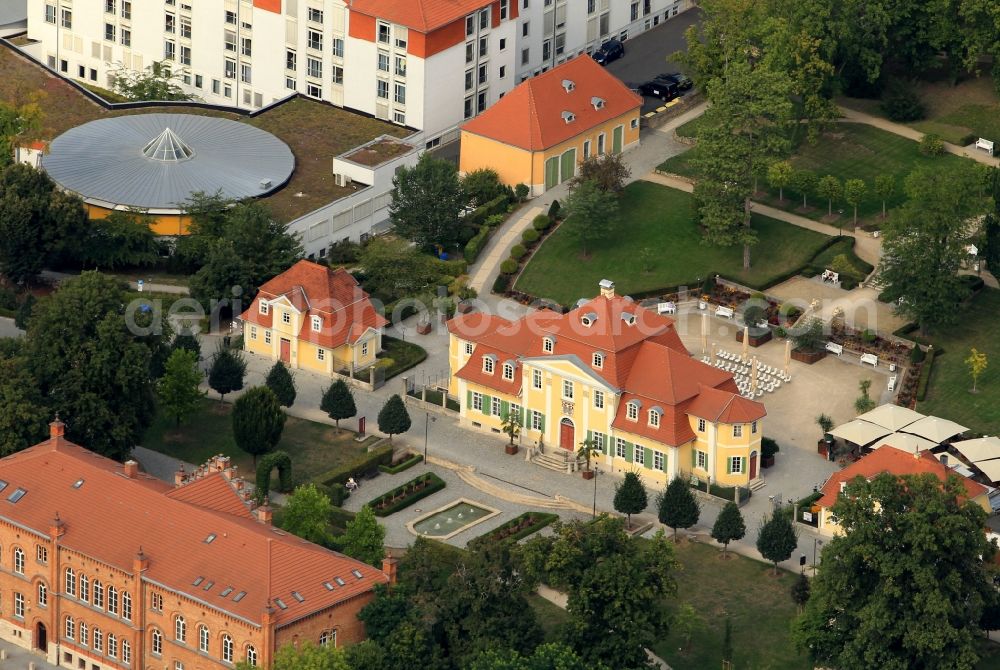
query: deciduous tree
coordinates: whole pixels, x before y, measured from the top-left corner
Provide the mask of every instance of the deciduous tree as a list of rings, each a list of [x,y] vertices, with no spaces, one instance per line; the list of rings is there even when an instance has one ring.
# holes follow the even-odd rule
[[[777,575],[777,564],[791,557],[797,545],[797,537],[789,514],[774,513],[761,525],[758,535],[757,548],[763,557],[773,563],[773,574]]]
[[[422,248],[429,248],[437,243],[450,249],[460,241],[460,225],[458,215],[465,203],[462,187],[455,165],[451,162],[436,158],[428,152],[423,154],[414,168],[401,167],[393,179],[394,190],[390,210],[390,216],[396,232],[401,236],[414,242]]]
[[[508,649],[500,650],[487,650],[477,657],[469,667],[469,670],[609,670],[608,666],[601,664],[593,665],[584,661],[568,646],[558,643],[541,644],[529,655],[523,655],[515,650]]]
[[[296,397],[296,388],[292,375],[286,366],[282,361],[277,361],[272,367],[267,376],[264,384],[273,392],[282,406],[286,407],[290,407],[294,404]]]
[[[965,359],[965,363],[973,380],[973,384],[972,393],[978,393],[977,386],[978,379],[988,367],[988,358],[986,353],[978,351],[976,348],[972,348],[969,356]]]
[[[860,179],[849,179],[844,184],[844,198],[853,208],[853,226],[857,227],[857,210],[866,193],[867,187],[864,181]]]
[[[184,418],[194,412],[204,394],[198,387],[203,377],[198,368],[196,355],[189,350],[177,348],[172,352],[166,362],[165,373],[158,383],[157,390],[159,405],[167,416],[174,419],[178,426]]]
[[[619,193],[624,190],[626,183],[631,175],[631,169],[625,162],[621,153],[606,153],[602,155],[591,156],[578,165],[576,176],[572,180],[573,187],[587,181],[593,181],[601,191]]]
[[[843,187],[839,179],[832,175],[826,175],[819,179],[817,187],[817,193],[820,197],[828,200],[828,216],[832,217],[832,201],[839,200],[843,193]]]
[[[313,543],[329,547],[332,539],[329,522],[332,507],[329,497],[317,489],[313,483],[299,486],[289,495],[281,515],[281,528],[286,531]]]
[[[883,220],[887,217],[886,208],[886,202],[892,195],[895,189],[895,176],[886,174],[880,174],[875,177],[874,182],[874,190],[877,197],[879,197],[882,203],[882,218]]]
[[[233,433],[236,444],[242,450],[252,455],[255,470],[257,457],[273,450],[280,440],[286,418],[274,393],[268,387],[255,387],[243,394],[234,404],[232,414]]]
[[[773,188],[779,188],[779,202],[784,203],[783,193],[783,189],[791,183],[793,175],[793,169],[790,163],[784,159],[773,163],[767,168],[767,177],[769,185]]]
[[[613,502],[615,510],[627,516],[627,525],[631,529],[631,515],[640,513],[645,510],[648,503],[648,497],[647,492],[637,472],[629,470],[621,482],[617,483]]]
[[[497,172],[490,168],[481,168],[467,173],[461,180],[462,190],[470,205],[477,207],[481,206],[496,198],[504,192],[504,187]]]
[[[39,390],[38,383],[30,373],[26,360],[22,356],[12,358],[0,358],[0,457],[6,456],[41,442],[46,437],[46,425],[50,418],[49,411]]]
[[[342,551],[353,558],[380,568],[385,555],[384,539],[385,535],[385,528],[378,523],[373,511],[369,506],[365,505],[346,526],[345,533],[340,539]]]
[[[131,101],[175,101],[192,100],[196,97],[185,92],[181,86],[182,77],[185,71],[172,68],[171,64],[161,60],[155,61],[143,70],[131,70],[119,62],[113,63],[111,69],[111,87],[114,92]]]
[[[711,533],[712,538],[724,545],[723,557],[727,557],[728,544],[732,541],[741,540],[745,535],[746,529],[744,520],[737,504],[733,501],[729,501],[724,506],[714,524]]]
[[[587,256],[596,243],[606,238],[614,226],[618,213],[618,199],[613,192],[603,191],[594,181],[584,181],[575,186],[566,200],[563,207],[566,212],[567,218],[564,225],[571,236],[579,242],[582,255]]]
[[[153,264],[158,259],[158,248],[156,237],[151,228],[152,219],[141,212],[121,211],[112,211],[106,218],[89,221],[90,229],[82,243],[82,251],[79,261],[82,266],[105,270],[112,270],[124,267]]]
[[[386,402],[380,411],[377,418],[379,430],[384,433],[388,434],[391,441],[393,435],[404,433],[409,430],[411,423],[410,418],[402,399],[398,394],[393,394]]]
[[[969,497],[958,476],[950,475],[945,483],[933,474],[898,477],[884,472],[869,480],[855,478],[831,509],[843,531],[825,544],[821,566],[811,585],[811,595],[803,613],[793,624],[793,638],[815,665],[848,670],[866,668],[973,668],[979,660],[980,620],[986,606],[996,602],[997,593],[992,580],[992,559],[995,549],[982,533],[987,513]]]
[[[816,190],[819,179],[815,172],[805,169],[793,171],[791,186],[802,195],[802,209],[808,208],[807,201],[808,196]]]
[[[657,504],[659,521],[673,529],[675,542],[678,528],[688,528],[696,524],[700,515],[700,508],[696,499],[687,482],[679,476],[672,479],[665,490],[659,494]]]

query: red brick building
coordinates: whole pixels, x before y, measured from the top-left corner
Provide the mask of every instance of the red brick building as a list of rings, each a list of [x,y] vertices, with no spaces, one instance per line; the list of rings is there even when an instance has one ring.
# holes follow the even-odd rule
[[[241,479],[223,456],[189,476],[179,473],[173,487],[141,472],[134,461],[119,464],[65,440],[63,423],[51,423],[50,440],[0,460],[0,638],[43,654],[50,663],[77,670],[209,670],[229,668],[242,661],[267,668],[279,647],[308,640],[316,644],[342,645],[364,640],[364,629],[356,614],[371,600],[374,586],[390,580],[385,572],[292,536],[270,525],[270,508],[255,508]]]

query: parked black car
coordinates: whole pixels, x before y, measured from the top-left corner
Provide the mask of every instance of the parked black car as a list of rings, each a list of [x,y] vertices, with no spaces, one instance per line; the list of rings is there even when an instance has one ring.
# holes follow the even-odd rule
[[[663,76],[659,76],[639,85],[638,90],[641,95],[651,97],[656,97],[663,101],[669,101],[679,97],[680,93],[678,85],[671,79],[664,78]]]
[[[601,45],[601,47],[593,53],[593,58],[599,65],[605,65],[624,56],[625,52],[624,44],[617,39],[611,39]]]
[[[693,81],[688,76],[681,73],[665,73],[657,76],[657,78],[673,81],[681,93],[689,90],[693,87]]]

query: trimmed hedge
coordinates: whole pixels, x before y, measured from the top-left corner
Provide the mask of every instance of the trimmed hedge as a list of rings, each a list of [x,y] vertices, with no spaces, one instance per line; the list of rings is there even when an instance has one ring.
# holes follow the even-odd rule
[[[935,348],[930,348],[926,353],[925,359],[919,377],[916,392],[916,397],[917,401],[924,401],[925,399],[934,360],[938,353]]]
[[[540,238],[540,232],[532,228],[528,228],[522,232],[522,241],[527,244],[532,243],[536,241]]]
[[[470,264],[475,262],[490,236],[493,230],[487,225],[483,224],[480,228],[478,233],[469,240],[463,251],[465,261]]]
[[[518,270],[518,265],[517,261],[511,258],[508,258],[501,262],[500,267],[501,273],[508,275],[514,274]]]
[[[410,468],[423,461],[423,457],[422,454],[414,454],[394,467],[390,464],[382,465],[381,463],[377,468],[382,472],[388,474],[397,474]]]
[[[532,227],[539,232],[543,231],[549,228],[552,223],[552,219],[548,216],[544,214],[538,214],[532,221]]]
[[[510,253],[510,257],[515,260],[519,260],[524,257],[527,252],[526,248],[522,244],[517,244],[512,247]]]
[[[559,519],[557,514],[537,512],[526,512],[488,532],[470,541],[467,545],[469,549],[475,550],[485,545],[501,542],[516,542],[539,531]],[[533,522],[511,534],[512,529],[516,528],[526,519]]]
[[[494,281],[492,288],[493,293],[498,293],[496,294],[505,293],[509,289],[510,283],[510,277],[500,273]]]
[[[288,493],[292,488],[291,458],[287,452],[282,450],[276,450],[265,455],[259,460],[256,470],[256,489],[255,494],[258,501],[269,495],[271,475],[274,468],[278,467],[279,479],[279,491]]]
[[[370,471],[376,470],[379,465],[391,463],[393,454],[393,444],[387,443],[377,447],[348,463],[320,474],[313,481],[329,486],[336,484],[344,485],[349,478],[360,478]]]
[[[465,217],[463,221],[465,224],[475,227],[480,226],[486,223],[488,218],[494,215],[506,213],[509,200],[508,194],[503,194],[486,203],[474,210]]]
[[[385,517],[403,509],[436,492],[445,488],[446,484],[442,479],[432,472],[428,472],[374,499],[368,503],[377,517]],[[428,484],[418,491],[408,493],[407,488],[419,483]]]

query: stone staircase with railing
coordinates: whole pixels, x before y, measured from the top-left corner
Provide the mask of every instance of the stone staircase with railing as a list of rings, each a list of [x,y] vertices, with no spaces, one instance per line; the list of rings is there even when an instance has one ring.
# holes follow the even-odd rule
[[[537,450],[531,457],[531,462],[551,470],[565,473],[574,471],[580,468],[580,459],[573,453],[566,450],[558,449],[549,449],[545,451]]]

